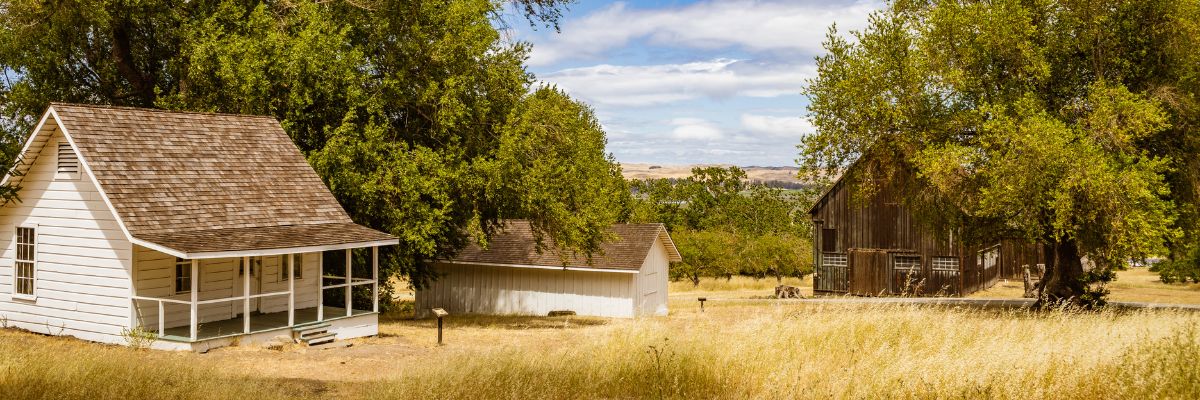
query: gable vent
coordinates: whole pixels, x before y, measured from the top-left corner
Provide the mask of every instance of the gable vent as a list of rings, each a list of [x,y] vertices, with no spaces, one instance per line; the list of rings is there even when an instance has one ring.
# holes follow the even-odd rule
[[[68,173],[73,174],[79,172],[79,162],[77,157],[70,144],[70,143],[64,141],[58,143],[57,170],[58,173]]]

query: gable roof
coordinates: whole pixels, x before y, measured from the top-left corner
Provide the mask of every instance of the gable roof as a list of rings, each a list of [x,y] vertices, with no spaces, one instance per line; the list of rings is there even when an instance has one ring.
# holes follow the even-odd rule
[[[507,222],[502,230],[489,239],[488,248],[484,249],[473,243],[469,245],[450,261],[454,263],[484,264],[519,267],[523,266],[568,268],[573,269],[635,271],[640,269],[657,239],[661,239],[667,251],[669,261],[677,262],[682,260],[672,240],[662,224],[615,224],[610,228],[616,238],[601,245],[601,253],[593,255],[592,264],[588,263],[586,257],[575,255],[569,258],[565,266],[557,251],[549,250],[539,253],[536,249],[536,243],[532,228],[528,221],[514,220]]]
[[[181,257],[202,258],[208,253],[255,255],[263,251],[306,247],[327,249],[398,243],[392,235],[355,225],[273,117],[181,112],[134,108],[53,103],[21,154],[35,154],[57,128],[77,152],[84,173],[93,180],[131,242]],[[14,181],[37,160],[33,158],[17,165]],[[295,226],[308,226],[307,234],[297,236]],[[323,226],[325,231],[317,235],[315,226]]]

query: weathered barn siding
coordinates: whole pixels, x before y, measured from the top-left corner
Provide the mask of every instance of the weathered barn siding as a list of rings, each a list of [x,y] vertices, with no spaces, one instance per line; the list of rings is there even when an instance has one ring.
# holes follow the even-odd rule
[[[443,276],[432,283],[430,287],[417,292],[416,307],[420,310],[442,308],[453,314],[545,315],[554,310],[571,310],[580,315],[615,317],[634,317],[636,309],[635,299],[638,295],[635,273],[509,267],[466,264],[435,264],[435,270]]]
[[[136,289],[139,296],[166,298],[184,301],[190,301],[190,293],[174,294],[175,270],[175,257],[145,247],[135,246],[134,257]],[[240,258],[199,259],[199,301],[241,296],[244,284],[238,267]],[[300,279],[296,279],[295,288],[296,309],[317,307],[318,287],[319,253],[305,253],[298,261],[297,269],[303,268]],[[280,268],[280,256],[265,256],[262,261],[261,286],[259,291],[256,277],[252,277],[252,293],[267,293],[288,291],[288,283]],[[198,305],[200,323],[230,319],[242,314],[243,306],[242,300]],[[251,310],[266,313],[287,311],[288,295],[278,295],[251,300]],[[164,310],[167,316],[166,327],[187,326],[190,322],[190,305],[164,303]],[[136,310],[137,322],[143,326],[157,327],[158,315],[158,304],[153,301],[138,301]],[[261,300],[261,307],[256,303]]]
[[[986,246],[964,243],[956,238],[956,229],[933,227],[919,223],[901,204],[900,200],[886,190],[864,201],[855,200],[845,181],[839,180],[815,205],[810,215],[814,223],[814,259],[817,263],[813,290],[820,292],[866,295],[885,294],[963,295],[991,287],[1000,278],[1015,278],[1021,275],[1021,265],[1043,263],[1038,246],[1015,241],[1004,241]],[[981,262],[981,252],[994,248],[998,254],[997,261],[986,268]],[[920,268],[895,270],[896,263],[911,261],[918,264]]]
[[[99,342],[122,343],[120,333],[130,323],[130,296],[131,246],[96,187],[86,173],[57,174],[57,143],[66,139],[56,129],[47,127],[46,144],[34,158],[26,157],[25,162],[34,162],[29,171],[21,178],[20,202],[13,202],[0,209],[0,240],[3,244],[3,253],[0,257],[0,316],[7,319],[9,325],[38,332],[68,335]],[[15,228],[22,226],[36,226],[36,300],[14,299]]]

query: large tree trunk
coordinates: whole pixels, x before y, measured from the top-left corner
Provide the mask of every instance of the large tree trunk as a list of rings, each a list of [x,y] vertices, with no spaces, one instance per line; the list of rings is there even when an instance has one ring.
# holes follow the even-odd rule
[[[1084,273],[1078,246],[1074,239],[1044,244],[1044,248],[1047,259],[1046,269],[1041,281],[1040,291],[1036,305],[1042,307],[1057,305],[1066,302],[1074,304],[1080,304],[1081,297],[1085,292],[1086,288],[1081,279]]]

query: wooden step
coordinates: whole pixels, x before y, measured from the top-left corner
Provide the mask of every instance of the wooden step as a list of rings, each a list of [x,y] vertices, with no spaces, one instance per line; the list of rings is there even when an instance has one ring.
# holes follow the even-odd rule
[[[337,348],[344,348],[351,347],[352,343],[344,341],[340,342],[330,342],[318,345],[309,346],[311,348],[321,350]]]
[[[327,329],[323,329],[321,330],[315,330],[305,331],[299,334],[298,336],[300,340],[308,340],[317,337],[319,337],[331,334]]]
[[[336,340],[336,334],[328,332],[322,334],[300,339],[304,341],[307,345],[312,346],[320,344],[332,342]]]

